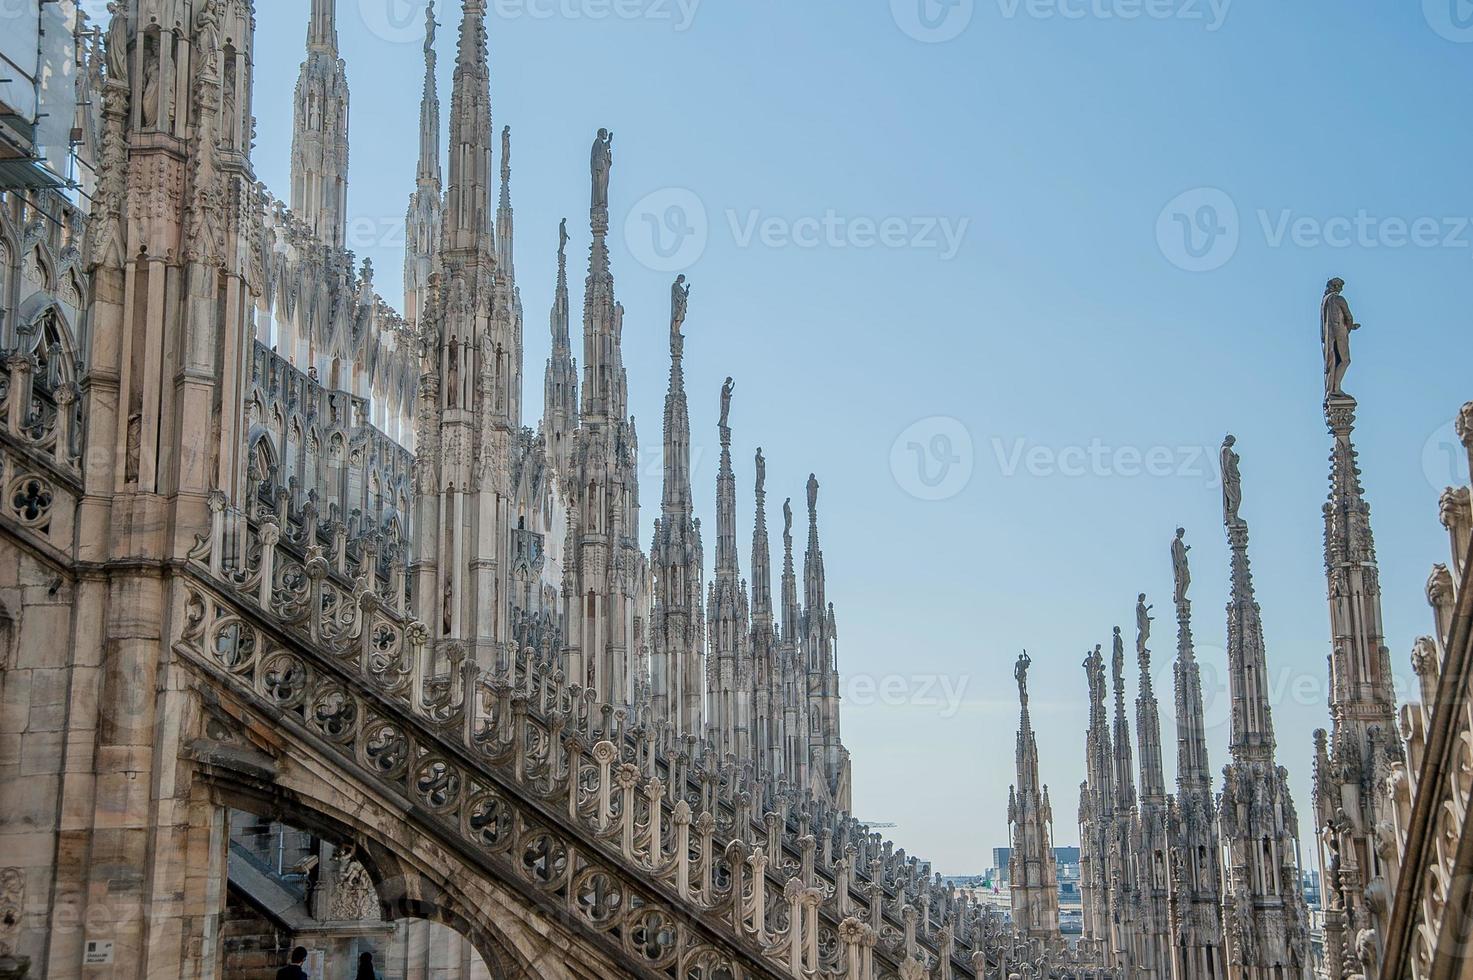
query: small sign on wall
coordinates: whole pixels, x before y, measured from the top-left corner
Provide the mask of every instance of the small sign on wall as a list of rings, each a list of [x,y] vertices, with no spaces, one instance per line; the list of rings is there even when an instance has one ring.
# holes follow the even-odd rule
[[[85,940],[83,966],[102,965],[112,965],[114,958],[114,942],[110,940],[90,940]]]

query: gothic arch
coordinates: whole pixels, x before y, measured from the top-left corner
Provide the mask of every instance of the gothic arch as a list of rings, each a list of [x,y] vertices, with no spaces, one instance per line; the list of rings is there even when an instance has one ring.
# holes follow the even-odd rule
[[[487,915],[450,879],[435,873],[372,836],[373,828],[348,814],[337,812],[329,805],[294,794],[283,794],[250,779],[238,781],[228,774],[217,771],[208,780],[215,803],[306,831],[340,848],[354,847],[354,856],[368,874],[378,898],[380,914],[386,923],[415,918],[445,925],[470,941],[496,980],[529,980],[541,976],[496,928]]]

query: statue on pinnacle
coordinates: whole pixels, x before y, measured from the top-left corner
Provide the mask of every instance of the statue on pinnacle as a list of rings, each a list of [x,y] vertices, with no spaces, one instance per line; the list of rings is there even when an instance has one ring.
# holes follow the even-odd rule
[[[1139,593],[1136,609],[1137,639],[1137,647],[1138,653],[1145,651],[1147,642],[1150,636],[1153,617],[1149,614],[1153,606],[1146,603],[1146,593]]]
[[[671,295],[671,323],[672,341],[678,336],[687,316],[688,302],[691,286],[687,283],[685,274],[679,274],[672,286]]]
[[[609,188],[612,163],[612,149],[613,133],[606,129],[600,129],[591,151],[592,191],[592,207],[596,210],[607,210],[609,201]]]
[[[1031,659],[1025,649],[1020,655],[1016,663],[1014,674],[1019,687],[1021,703],[1026,706],[1028,702],[1027,683],[1027,674],[1031,664]]]
[[[1234,435],[1227,435],[1221,450],[1221,477],[1223,492],[1225,525],[1234,526],[1242,523],[1239,513],[1242,500],[1241,476],[1239,467],[1240,457],[1233,449],[1236,441]]]
[[[723,384],[721,392],[721,410],[719,427],[724,437],[729,439],[729,419],[732,397],[735,388],[734,379],[728,376]]]
[[[1322,305],[1322,341],[1325,363],[1324,367],[1327,398],[1347,397],[1342,387],[1344,378],[1351,363],[1350,334],[1361,327],[1354,320],[1347,302],[1342,294],[1345,282],[1337,277],[1328,282]]]
[[[1185,529],[1179,527],[1171,544],[1171,553],[1175,587],[1175,601],[1178,605],[1186,600],[1191,579],[1187,553],[1191,550],[1191,546],[1184,544]]]

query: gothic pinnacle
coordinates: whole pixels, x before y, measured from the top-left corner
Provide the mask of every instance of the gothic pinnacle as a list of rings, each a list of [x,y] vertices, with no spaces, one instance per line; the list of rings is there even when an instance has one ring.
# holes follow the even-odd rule
[[[338,41],[336,29],[336,0],[312,0],[307,42],[309,49],[326,51],[336,56],[338,49]]]

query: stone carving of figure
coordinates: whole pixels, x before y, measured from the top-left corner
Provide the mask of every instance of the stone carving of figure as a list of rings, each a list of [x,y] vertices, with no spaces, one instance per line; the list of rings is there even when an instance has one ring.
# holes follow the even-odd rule
[[[729,416],[732,396],[734,392],[734,380],[728,376],[723,385],[721,395],[721,412],[719,426],[723,432],[729,428]]]
[[[452,628],[453,587],[448,580],[445,585],[442,600],[442,628],[443,635],[449,635]]]
[[[811,514],[816,513],[818,494],[820,487],[815,475],[811,474],[807,485],[808,501],[809,510]]]
[[[141,444],[141,427],[142,413],[134,412],[129,415],[127,423],[126,438],[125,483],[137,483],[139,479]]]
[[[766,467],[762,449],[759,447],[756,451],[755,461],[756,477],[756,486],[759,493],[764,492],[765,488]]]
[[[1360,327],[1355,323],[1347,302],[1341,293],[1345,284],[1342,279],[1334,278],[1328,282],[1322,305],[1322,340],[1325,362],[1325,383],[1327,396],[1343,396],[1342,383],[1351,361],[1350,344],[1350,333]]]
[[[1144,650],[1151,631],[1151,624],[1153,619],[1150,615],[1150,610],[1154,607],[1145,602],[1146,594],[1141,592],[1138,596],[1138,602],[1136,608],[1137,642],[1138,650]]]
[[[1014,673],[1019,689],[1021,702],[1026,705],[1028,700],[1027,687],[1027,674],[1031,664],[1031,659],[1025,649],[1020,655],[1015,665]]]
[[[1241,476],[1239,467],[1240,457],[1233,449],[1236,441],[1234,436],[1229,435],[1225,438],[1221,451],[1221,475],[1224,504],[1224,521],[1229,525],[1240,524],[1239,510],[1242,498]]]
[[[785,500],[783,508],[784,518],[784,539],[789,549],[791,548],[791,543],[793,523],[793,511],[790,497]]]
[[[612,148],[613,134],[605,129],[600,129],[591,150],[591,165],[593,182],[592,197],[592,208],[597,209],[607,209],[610,177],[612,164]]]
[[[430,0],[426,7],[426,29],[423,50],[427,58],[434,54],[437,26],[435,19],[434,0]]]
[[[503,178],[503,182],[509,179],[511,163],[511,135],[510,126],[504,126],[501,136],[501,146],[502,154],[501,171]]]
[[[128,34],[126,5],[118,0],[113,0],[107,7],[111,17],[106,36],[105,47],[108,80],[127,85],[129,79],[128,56]]]
[[[1117,626],[1114,629],[1112,641],[1112,670],[1118,686],[1123,678],[1124,664],[1124,653],[1123,638],[1121,628]]]
[[[159,122],[159,63],[156,51],[145,51],[144,78],[141,113],[142,122],[145,128],[154,128]]]
[[[447,407],[454,408],[458,406],[459,379],[460,375],[459,365],[458,342],[452,337],[448,352],[448,373],[447,396]]]
[[[1184,543],[1185,528],[1178,528],[1174,539],[1171,545],[1171,552],[1175,586],[1175,601],[1179,603],[1185,601],[1190,583],[1190,572],[1187,555],[1191,547]]]
[[[672,340],[674,335],[678,335],[687,315],[689,293],[691,287],[686,281],[686,276],[682,274],[676,277],[671,293],[671,308]]]
[[[559,256],[560,264],[565,263],[566,257],[566,248],[569,241],[569,236],[567,230],[567,219],[563,218],[560,223],[559,240],[559,248],[558,252]]]
[[[203,0],[196,14],[194,23],[195,39],[195,50],[201,54],[203,70],[208,74],[213,74],[220,48],[218,0]]]

